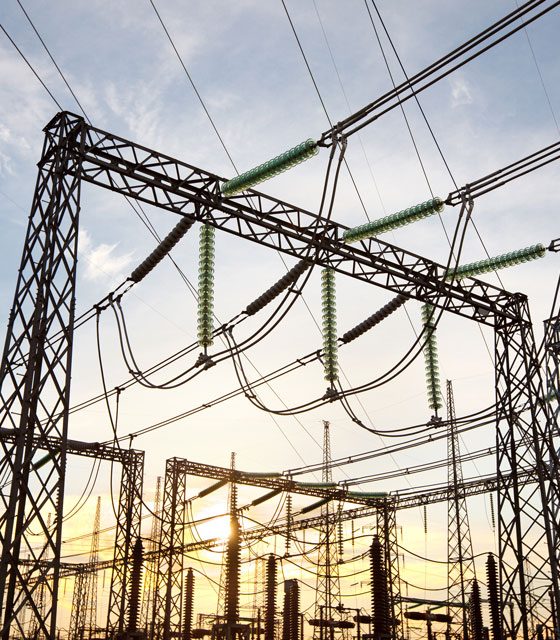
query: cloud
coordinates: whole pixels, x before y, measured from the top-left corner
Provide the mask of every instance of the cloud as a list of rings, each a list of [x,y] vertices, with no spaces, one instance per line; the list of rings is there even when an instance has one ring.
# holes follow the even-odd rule
[[[99,280],[107,278],[114,279],[122,276],[125,272],[132,259],[132,253],[118,255],[115,251],[118,247],[118,243],[110,245],[105,243],[94,244],[90,234],[86,229],[79,232],[78,248],[79,256],[85,260],[85,270],[82,272],[86,280],[93,281]]]
[[[473,103],[473,97],[469,85],[465,79],[458,77],[451,80],[451,106],[454,108],[471,104]]]

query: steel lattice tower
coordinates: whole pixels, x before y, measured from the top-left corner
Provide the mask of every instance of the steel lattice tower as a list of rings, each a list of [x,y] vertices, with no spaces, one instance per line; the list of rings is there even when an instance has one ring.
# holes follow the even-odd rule
[[[329,501],[321,509],[321,514],[326,521],[320,528],[317,572],[315,618],[328,621],[333,620],[333,612],[341,604],[340,595],[340,584],[338,568],[339,562],[339,550],[337,542],[338,527],[336,522],[328,523],[332,508]],[[330,425],[329,421],[323,421],[324,428],[323,447],[323,459],[322,482],[326,484],[332,483]],[[321,627],[314,627],[313,638],[323,638]]]
[[[156,611],[155,610],[155,604],[157,589],[157,581],[156,577],[157,569],[157,561],[155,558],[150,564],[146,573],[145,586],[143,592],[143,596],[141,619],[141,626],[146,629],[148,638],[153,638],[154,632]],[[153,513],[148,552],[156,552],[160,541],[161,522],[161,482],[162,478],[158,476],[156,482],[156,488],[154,500]]]
[[[544,355],[546,366],[546,395],[551,407],[550,429],[558,440],[558,417],[560,413],[560,277],[556,288],[550,317],[544,323]],[[551,607],[556,640],[560,639],[560,622],[558,618],[558,606],[553,602]],[[552,541],[555,551],[555,561],[560,564],[560,535],[556,528],[552,533]],[[553,519],[556,523],[560,522],[560,500],[555,500],[552,505]],[[555,461],[551,459],[551,465]]]
[[[456,416],[452,381],[446,380],[446,393],[448,428],[448,484],[452,489],[448,514],[448,598],[450,602],[463,604],[461,610],[462,620],[462,640],[468,640],[469,634],[468,596],[475,578],[475,570],[472,545],[466,499],[462,493],[463,475],[460,454],[459,438],[457,433]]]
[[[98,575],[97,571],[88,571],[84,569],[78,573],[75,579],[69,633],[71,639],[85,638],[87,633],[91,636],[92,632],[97,626],[97,607]],[[99,540],[101,497],[97,499],[88,564],[93,566],[99,561]]]

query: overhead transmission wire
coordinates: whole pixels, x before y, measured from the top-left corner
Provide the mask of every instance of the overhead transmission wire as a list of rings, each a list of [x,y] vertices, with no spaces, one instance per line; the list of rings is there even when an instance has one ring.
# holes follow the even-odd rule
[[[70,85],[32,21],[20,2],[20,5],[30,23],[69,90],[73,96],[87,121],[91,123],[90,119],[80,103]],[[125,196],[127,201],[135,213],[159,243],[161,239],[147,216],[140,203],[136,203],[141,214],[137,210],[129,198]],[[21,51],[13,40],[1,25],[0,26],[32,71],[51,97],[60,110],[64,110],[60,104]],[[273,415],[271,418],[298,457],[304,462],[301,454],[288,437]],[[194,294],[196,290],[171,256],[168,256],[171,261],[191,291]],[[203,105],[204,109],[211,121],[213,126],[229,157],[229,155],[210,115],[204,104]],[[190,76],[181,60],[181,62],[201,102],[203,102]],[[168,32],[160,16],[152,2],[159,19],[171,40]],[[319,444],[308,431],[299,420],[297,420],[319,447]],[[180,58],[175,46],[173,46],[179,58]],[[254,369],[259,373],[255,366],[251,363]],[[280,399],[277,393],[274,390],[274,394]],[[93,315],[86,319],[93,319]],[[230,158],[235,169],[235,165],[230,157]]]
[[[333,133],[343,134],[349,137],[397,106],[401,103],[405,102],[513,35],[526,26],[545,15],[560,4],[560,0],[557,0],[500,36],[455,65],[447,68],[435,77],[430,77],[445,67],[501,32],[547,0],[529,0],[518,9],[505,16],[413,76],[406,82],[398,86],[396,91],[390,91],[346,118],[335,125],[333,129],[325,131],[322,136],[320,142],[328,146],[333,143],[332,139]],[[425,80],[428,82],[418,87],[414,86]],[[401,96],[406,90],[412,90],[408,94]],[[391,100],[396,101],[390,104]]]
[[[216,126],[194,82],[185,65],[163,20],[155,5],[153,0],[149,0],[164,30],[167,37],[171,44],[176,55],[180,62],[182,67],[202,106],[211,123],[214,130],[236,173],[239,173],[235,164],[221,136],[218,131]],[[316,325],[318,326],[316,321],[302,294],[302,299],[309,312],[310,312]],[[279,254],[283,263],[286,268],[286,264],[281,254]],[[312,438],[316,444],[320,447],[320,445],[315,438]],[[250,364],[255,368],[251,361],[247,358]],[[298,456],[301,457],[300,453],[296,451]],[[274,394],[279,397],[277,393]]]
[[[322,96],[294,24],[286,4],[285,0],[281,0],[285,12],[294,36],[306,67],[329,125],[333,128],[333,123]],[[347,160],[344,157],[344,163],[363,210],[367,220],[371,221],[368,212],[354,177]],[[332,59],[339,81],[342,85],[341,79],[332,54],[316,5],[315,8]],[[357,401],[370,424],[373,428],[374,424],[371,417],[359,397]],[[311,315],[319,331],[320,327],[307,303],[304,304]],[[351,384],[343,367],[339,365],[340,370],[346,381],[350,386]],[[414,326],[406,308],[404,310],[414,331]],[[377,185],[370,167],[370,172],[377,189]],[[349,407],[344,407],[348,414]],[[354,416],[349,417],[354,420]]]
[[[340,389],[337,394],[336,399],[347,397],[385,384],[396,377],[412,364],[422,351],[423,343],[417,350],[408,363],[404,364],[409,356],[420,344],[426,332],[426,326],[402,358],[381,376],[366,384],[346,391]],[[269,412],[273,411],[278,415],[288,415],[294,412],[300,413],[315,408],[333,400],[329,395],[291,408],[287,412],[282,410],[274,410],[264,405],[252,391],[241,362],[236,361],[235,356],[232,358],[237,376],[240,385],[245,385],[247,391],[246,395],[250,402],[262,410]],[[458,239],[459,244],[455,261],[455,270],[460,258],[468,220],[471,214],[469,210],[459,239],[458,236],[461,225],[462,211],[456,226],[453,243],[448,259],[445,271],[448,274],[454,252],[453,250]],[[438,312],[437,318],[433,324],[437,326],[442,315],[451,300],[447,298]],[[351,416],[354,422],[364,429],[375,434],[375,429],[368,428],[355,416]],[[225,335],[227,340],[233,337]],[[348,413],[349,407],[345,407]],[[425,341],[429,339],[429,334]]]
[[[377,6],[374,0],[370,1],[373,6],[394,54],[407,83],[413,93],[413,97],[445,167],[456,190],[458,189],[457,183],[446,158],[417,95],[412,88],[409,77]],[[398,90],[382,45],[381,39],[371,13],[367,0],[363,0],[375,35],[380,48],[395,92]],[[399,106],[405,121],[431,195],[434,195],[407,117],[402,101]],[[475,222],[474,218],[471,218],[471,223],[488,259],[490,255]],[[481,327],[477,326],[491,362],[494,367],[494,359],[491,352]],[[447,241],[450,247],[450,238],[444,220],[438,210],[437,215]],[[505,288],[498,272],[493,270],[503,288]]]

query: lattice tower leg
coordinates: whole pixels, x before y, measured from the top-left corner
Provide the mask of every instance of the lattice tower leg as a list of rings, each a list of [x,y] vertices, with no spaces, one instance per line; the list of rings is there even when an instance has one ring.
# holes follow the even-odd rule
[[[391,626],[391,639],[396,640],[402,637],[404,630],[404,622],[403,609],[401,601],[401,587],[397,523],[396,522],[396,508],[386,501],[377,513],[377,534],[383,545],[385,561],[385,569],[388,580],[388,591]]]
[[[547,589],[551,587],[555,602],[559,601],[558,539],[560,523],[555,519],[554,506],[560,503],[558,439],[551,410],[544,398],[544,391],[527,301],[524,295],[516,294],[506,312],[512,314],[508,318],[496,316],[497,469],[498,481],[499,563],[502,608],[513,604],[513,619],[503,616],[507,634],[513,639],[520,633],[524,640],[530,640],[530,628],[538,625],[551,626],[552,612]],[[539,481],[535,484],[527,477],[519,476],[520,471],[531,470]],[[525,562],[530,568],[530,576],[526,573]]]
[[[462,608],[458,611],[448,609],[449,615],[462,615],[462,640],[468,640],[469,636],[468,594],[475,578],[475,569],[467,506],[465,498],[461,493],[463,478],[459,437],[457,431],[455,406],[452,382],[448,380],[446,384],[446,391],[448,427],[448,485],[453,488],[449,503],[448,520],[448,602],[463,604]]]
[[[129,449],[122,451],[122,469],[115,537],[115,546],[110,588],[107,624],[109,636],[123,633],[126,625],[126,616],[129,609],[129,602],[133,546],[136,540],[140,535],[144,464],[144,452]]]
[[[27,606],[38,624],[38,633],[48,640],[54,640],[56,631],[68,419],[73,337],[72,327],[74,318],[81,165],[75,150],[83,144],[83,120],[58,114],[45,128],[45,139],[15,294],[0,369],[0,427],[16,430],[14,443],[2,442],[1,472],[9,489],[1,498],[4,508],[0,517],[0,534],[2,549],[0,564],[0,591],[1,637],[6,640],[12,635],[25,637],[24,619]],[[44,464],[34,466],[33,436],[60,438],[60,446],[52,447]],[[29,553],[32,563],[28,573],[18,566],[18,561]],[[37,600],[41,587],[45,594],[45,608],[38,607]],[[53,526],[49,528],[46,521],[46,513],[54,514]],[[59,339],[50,343],[50,339],[60,332]]]
[[[183,543],[184,519],[184,506],[186,494],[186,477],[180,467],[180,460],[173,458],[166,462],[162,511],[160,543],[160,553],[157,578],[158,582],[156,604],[156,638],[167,640],[180,634],[181,628],[182,587],[183,567],[183,555],[177,551],[177,547]]]

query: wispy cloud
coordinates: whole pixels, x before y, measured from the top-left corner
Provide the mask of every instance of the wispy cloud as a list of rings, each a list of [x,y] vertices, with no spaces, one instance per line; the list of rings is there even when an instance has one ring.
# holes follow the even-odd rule
[[[451,79],[451,106],[454,108],[471,104],[473,103],[473,98],[470,86],[464,78],[459,77]]]
[[[118,243],[110,244],[102,243],[95,245],[90,234],[86,229],[79,232],[79,238],[78,249],[80,257],[85,260],[85,267],[83,274],[86,280],[93,281],[105,279],[114,279],[122,276],[125,272],[132,259],[132,253],[118,254],[117,249]]]

